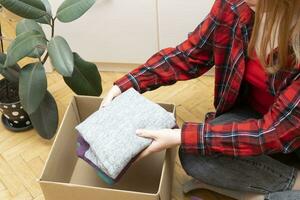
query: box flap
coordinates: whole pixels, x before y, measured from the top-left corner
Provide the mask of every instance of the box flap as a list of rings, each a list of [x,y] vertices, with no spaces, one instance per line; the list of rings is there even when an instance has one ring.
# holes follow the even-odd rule
[[[76,184],[98,187],[108,188],[120,190],[124,190],[155,194],[158,192],[161,174],[164,160],[165,156],[165,152],[161,152],[152,155],[132,165],[117,184],[110,186],[101,181],[101,180],[97,175],[95,170],[89,165],[85,162],[79,159],[77,163],[72,177],[69,183]]]
[[[79,122],[79,118],[78,116],[76,103],[74,98],[73,98],[67,109],[57,134],[54,142],[50,151],[49,156],[46,162],[40,180],[52,181],[68,183],[73,172],[74,167],[77,160],[77,156],[75,155],[76,141],[76,134],[74,134],[74,128]],[[62,164],[65,167],[61,167]]]
[[[111,189],[94,187],[70,184],[57,183],[45,181],[41,181],[40,184],[45,196],[45,200],[103,200],[159,200],[159,196],[157,195],[127,191],[122,191],[120,190],[116,191]]]
[[[102,101],[102,98],[89,96],[76,95],[75,97],[76,103],[78,110],[80,121],[84,121],[87,117],[99,109],[100,106]]]

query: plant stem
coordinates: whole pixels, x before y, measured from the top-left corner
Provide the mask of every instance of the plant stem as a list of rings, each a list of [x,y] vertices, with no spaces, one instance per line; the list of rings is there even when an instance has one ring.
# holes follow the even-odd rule
[[[9,92],[8,83],[8,79],[6,82],[6,95],[9,100]]]
[[[49,56],[48,51],[47,53],[42,61],[42,64],[44,64],[47,60]]]
[[[1,22],[0,24],[0,41],[1,49],[1,53],[4,53],[3,40],[2,29]]]
[[[55,37],[54,36],[55,30],[55,21],[56,17],[54,18],[52,18],[51,21],[51,38]],[[47,60],[49,56],[48,52],[47,52],[43,60],[42,59],[42,64],[44,64]]]
[[[51,29],[52,27],[51,38],[55,37],[54,36],[55,30],[55,23],[56,17],[54,18],[52,18]]]

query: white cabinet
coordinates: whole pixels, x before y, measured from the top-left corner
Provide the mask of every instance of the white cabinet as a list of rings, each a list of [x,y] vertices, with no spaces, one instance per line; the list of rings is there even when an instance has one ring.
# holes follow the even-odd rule
[[[97,62],[120,63],[143,63],[153,54],[158,51],[157,9],[156,0],[97,0],[96,4],[82,17],[74,22],[65,24],[60,22],[57,19],[56,33],[65,37],[68,41],[72,49],[80,54],[84,58],[88,60]],[[50,0],[51,4],[54,5],[54,14],[57,8],[63,0]]]
[[[193,31],[209,12],[213,4],[214,0],[97,0],[95,5],[83,16],[79,19],[71,23],[62,23],[57,20],[56,33],[65,37],[68,41],[72,49],[77,52],[85,59],[96,62],[119,63],[133,63],[140,64],[145,62],[146,60],[160,49],[172,46],[175,46],[186,39],[189,32]],[[64,0],[50,0],[53,7],[53,13],[56,13],[56,9]]]
[[[192,32],[201,21],[206,17],[210,10],[215,0],[158,0],[158,15],[159,21],[158,19],[159,29],[159,48],[173,47],[177,45],[186,39],[189,32]]]

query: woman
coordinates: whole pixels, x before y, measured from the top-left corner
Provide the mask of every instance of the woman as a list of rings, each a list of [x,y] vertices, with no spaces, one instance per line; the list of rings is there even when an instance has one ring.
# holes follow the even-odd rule
[[[170,85],[178,81],[196,78],[208,71],[211,67],[215,65],[215,93],[214,104],[217,112],[207,114],[205,122],[201,123],[185,122],[181,129],[165,130],[136,130],[139,136],[154,139],[153,143],[142,153],[141,157],[171,147],[180,145],[179,155],[183,167],[189,175],[208,184],[224,188],[246,192],[250,199],[300,199],[300,177],[295,166],[299,160],[295,159],[292,163],[282,160],[288,160],[300,146],[300,69],[300,0],[216,0],[207,18],[189,35],[188,39],[175,48],[166,48],[154,55],[144,64],[116,81],[101,105],[106,106],[113,98],[132,86],[141,93],[155,89],[163,85]],[[263,194],[252,197],[252,192]]]

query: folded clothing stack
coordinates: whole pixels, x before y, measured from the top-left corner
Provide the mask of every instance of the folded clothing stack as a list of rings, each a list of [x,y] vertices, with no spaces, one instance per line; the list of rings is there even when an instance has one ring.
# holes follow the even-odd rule
[[[147,99],[132,88],[116,97],[109,105],[100,109],[94,113],[76,127],[78,133],[78,145],[77,152],[78,156],[84,160],[96,169],[99,176],[107,183],[112,184],[119,180],[126,170],[138,155],[141,152],[151,144],[152,140],[150,139],[140,137],[136,135],[136,129],[148,129],[153,130],[176,127],[176,122],[173,113],[168,112],[163,108]]]

